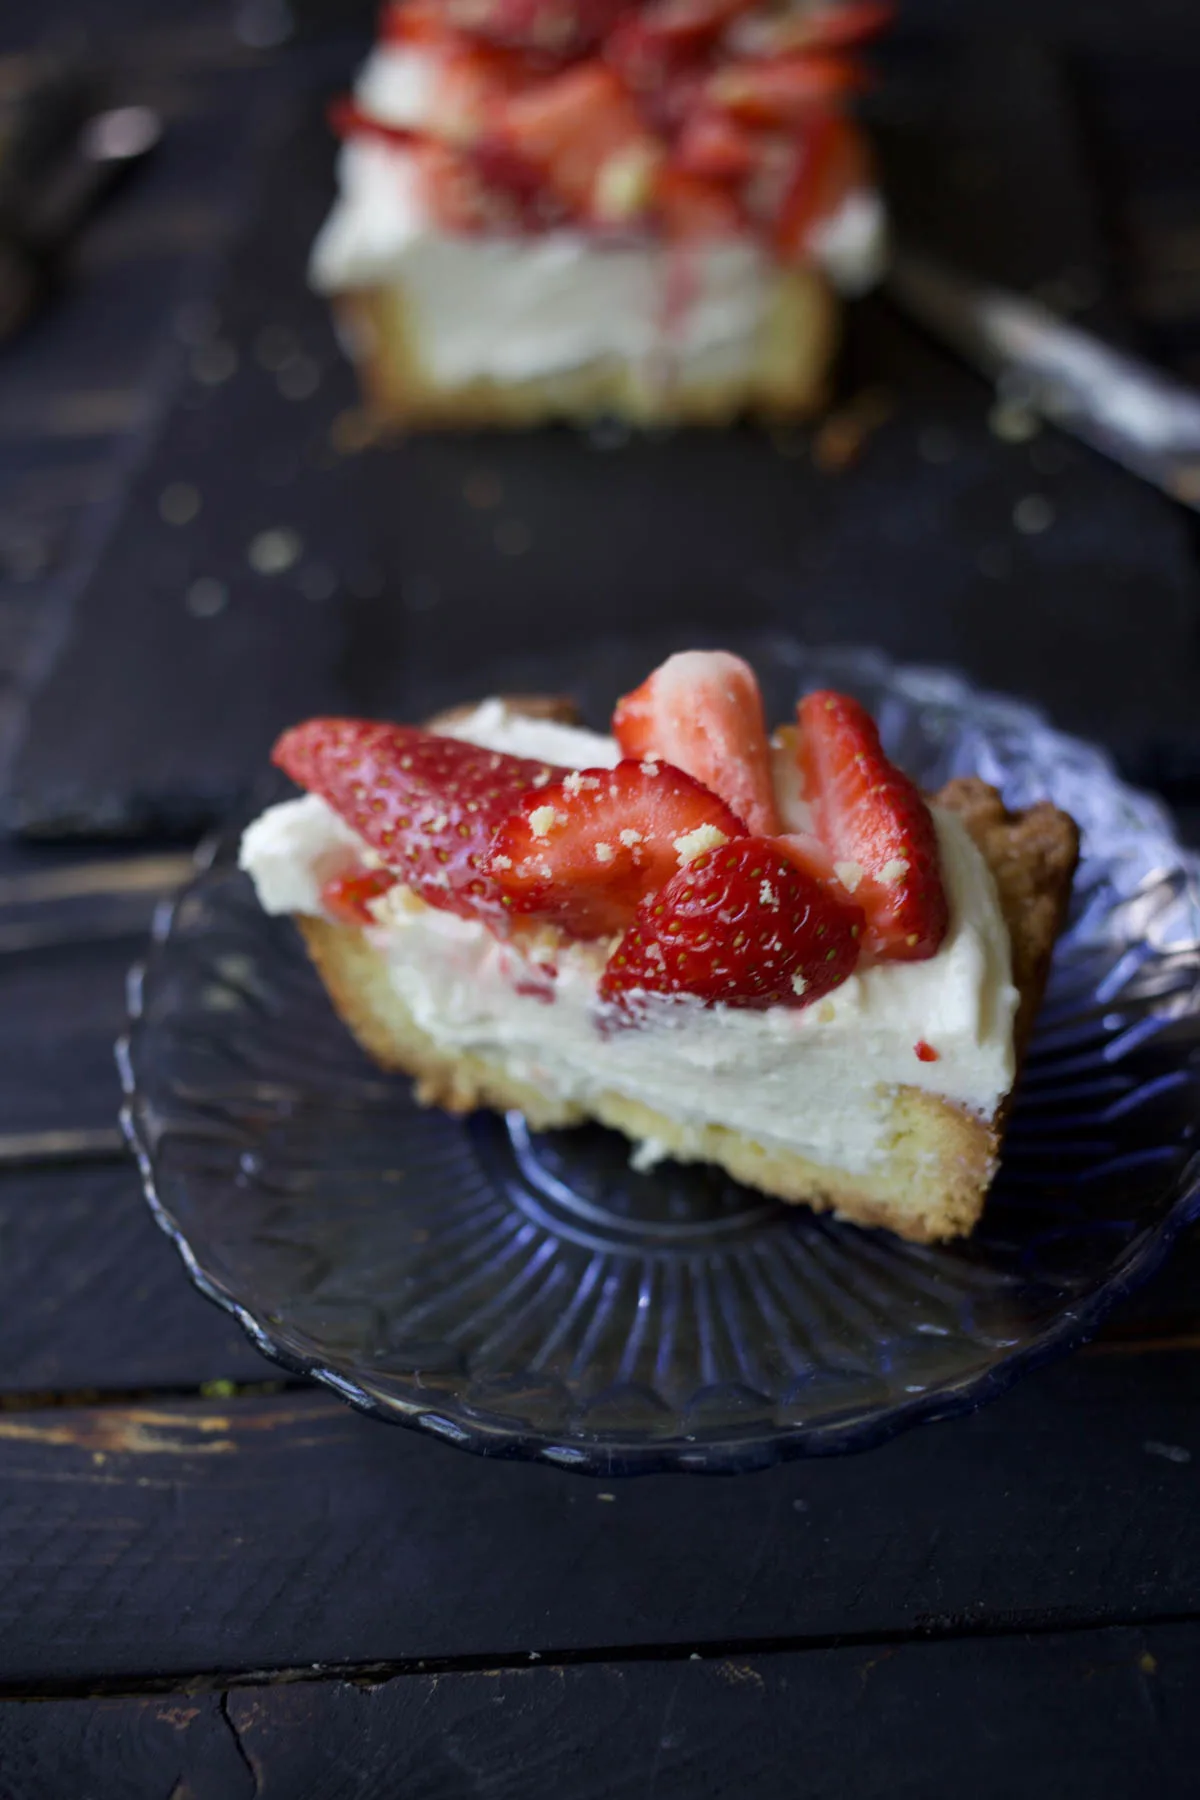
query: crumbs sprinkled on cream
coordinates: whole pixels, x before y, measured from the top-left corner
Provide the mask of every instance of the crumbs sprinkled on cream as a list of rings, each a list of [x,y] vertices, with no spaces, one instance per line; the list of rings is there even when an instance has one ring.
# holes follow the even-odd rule
[[[704,824],[674,840],[673,844],[681,869],[709,850],[719,848],[730,840],[713,824]]]

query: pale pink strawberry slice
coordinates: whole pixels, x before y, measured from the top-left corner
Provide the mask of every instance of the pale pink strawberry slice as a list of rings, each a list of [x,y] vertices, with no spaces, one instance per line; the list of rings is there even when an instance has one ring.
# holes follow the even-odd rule
[[[511,756],[407,726],[338,718],[317,718],[286,731],[273,747],[272,760],[301,786],[321,796],[380,856],[383,862],[430,905],[496,924],[507,916],[499,891],[484,866],[495,830],[529,791],[563,773],[544,763]]]
[[[590,60],[571,67],[510,97],[497,108],[495,129],[499,138],[523,163],[538,171],[551,192],[578,214],[607,223],[626,223],[649,207],[652,175],[660,154],[656,140],[648,133],[634,104],[614,71],[598,60]]]
[[[648,760],[574,772],[523,798],[519,807],[497,832],[487,866],[512,912],[539,918],[581,938],[605,937],[621,931],[631,922],[643,897],[664,885],[691,858],[707,847],[744,836],[744,825],[719,798],[683,772],[664,763]]]
[[[773,836],[781,829],[774,793],[761,696],[754,673],[742,659],[725,652],[690,651],[670,656],[639,688],[619,701],[612,720],[613,731],[626,757],[657,755],[693,776],[725,801],[755,835]]]
[[[691,996],[705,1003],[747,1008],[808,1005],[841,984],[853,971],[860,952],[863,916],[853,902],[841,902],[798,866],[777,843],[750,836],[704,853],[641,903],[635,919],[609,957],[599,987],[599,998],[636,1015],[639,995]]]
[[[921,960],[935,955],[948,930],[948,906],[941,874],[939,848],[932,816],[917,786],[885,756],[874,720],[853,698],[824,690],[807,695],[799,705],[800,761],[818,835],[832,854],[836,868],[851,872],[855,897],[867,916],[867,950],[882,959]]]

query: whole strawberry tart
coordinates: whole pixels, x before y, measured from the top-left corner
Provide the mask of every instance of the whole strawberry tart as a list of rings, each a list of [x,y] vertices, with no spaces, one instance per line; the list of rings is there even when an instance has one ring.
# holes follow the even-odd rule
[[[1079,839],[1071,818],[1047,802],[1013,814],[983,781],[958,778],[929,798],[887,757],[872,719],[851,696],[816,691],[769,737],[754,671],[726,652],[674,655],[615,707],[611,737],[580,729],[568,704],[544,698],[487,699],[419,727],[323,717],[284,732],[273,758],[307,793],[267,810],[245,833],[240,856],[268,913],[294,915],[341,1016],[380,1064],[413,1074],[421,1100],[460,1112],[481,1106],[520,1110],[537,1129],[597,1120],[628,1135],[639,1167],[666,1157],[715,1163],[755,1188],[925,1242],[965,1234],[978,1220],[995,1167],[1006,1107],[1067,904]]]
[[[883,214],[865,142],[847,107],[861,80],[858,47],[884,24],[891,8],[877,0],[392,0],[382,14],[379,42],[333,121],[342,138],[338,199],[313,248],[312,283],[333,298],[377,417],[397,425],[511,425],[612,414],[637,422],[720,422],[742,411],[796,417],[820,402],[835,335],[834,290],[860,291],[877,277],[883,252]]]

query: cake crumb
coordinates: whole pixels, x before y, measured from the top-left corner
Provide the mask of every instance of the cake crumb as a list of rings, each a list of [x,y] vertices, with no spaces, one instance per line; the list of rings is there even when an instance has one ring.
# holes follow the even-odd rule
[[[909,870],[909,861],[904,858],[895,858],[886,863],[880,871],[880,880],[887,885],[893,885],[899,882]]]
[[[603,864],[612,863],[615,853],[613,847],[606,842],[600,841],[595,844],[594,853],[597,861]]]
[[[644,841],[642,833],[634,828],[624,828],[619,834],[619,840],[626,848],[633,848],[640,844]]]
[[[805,977],[798,972],[791,977],[791,985],[794,992],[798,997],[804,995],[808,987],[808,983]]]
[[[759,898],[762,906],[778,910],[779,901],[775,890],[765,877],[760,883]]]
[[[529,816],[530,828],[534,836],[540,839],[545,838],[554,827],[566,822],[566,816],[549,805],[544,805],[533,810]]]
[[[714,825],[704,824],[674,840],[673,846],[677,854],[681,868],[687,865],[709,850],[719,848],[730,840]]]
[[[633,1146],[629,1159],[630,1167],[636,1172],[642,1173],[651,1170],[669,1156],[669,1150],[659,1139],[647,1138]]]
[[[834,872],[838,880],[849,893],[853,894],[861,883],[864,873],[862,865],[854,861],[842,861],[834,863]]]

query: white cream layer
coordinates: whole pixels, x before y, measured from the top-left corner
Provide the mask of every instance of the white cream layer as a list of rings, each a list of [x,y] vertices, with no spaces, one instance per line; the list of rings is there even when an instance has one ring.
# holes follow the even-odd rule
[[[403,146],[360,135],[343,144],[339,162],[339,198],[314,244],[309,271],[314,287],[325,292],[402,283],[424,362],[435,380],[448,386],[483,377],[512,382],[579,368],[609,357],[653,370],[668,354],[675,369],[699,378],[731,377],[751,369],[773,275],[773,262],[754,239],[700,246],[688,252],[686,306],[670,306],[674,254],[664,245],[638,242],[603,244],[576,230],[558,229],[528,238],[454,236],[434,228],[420,200],[411,157]],[[354,90],[360,107],[382,123],[408,128],[437,128],[430,115],[434,71],[428,53],[386,46],[372,52]],[[814,257],[843,291],[860,292],[878,278],[883,254],[884,216],[878,195],[864,190],[820,225],[814,239]]]
[[[570,943],[555,952],[554,1003],[516,992],[513,975],[547,981],[479,924],[415,903],[403,888],[382,897],[370,937],[387,958],[391,979],[420,1027],[447,1050],[477,1052],[544,1091],[586,1104],[603,1091],[627,1094],[685,1127],[714,1123],[849,1171],[865,1172],[888,1155],[889,1090],[904,1084],[944,1096],[988,1117],[1011,1086],[1014,1068],[1012,1026],[1018,994],[1012,984],[1008,938],[989,870],[957,818],[934,809],[952,918],[949,934],[937,956],[924,962],[879,964],[861,971],[816,1006],[758,1011],[665,1002],[648,1024],[604,1035],[595,1028],[595,988],[604,954],[597,946]],[[322,800],[309,796],[269,809],[244,835],[241,856],[267,912],[320,914],[320,886],[364,848]],[[494,748],[579,766],[611,766],[617,752],[610,739],[522,719],[490,700],[457,728],[455,734]],[[938,1050],[937,1062],[920,1061],[915,1046],[921,1040]]]

